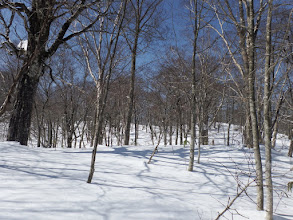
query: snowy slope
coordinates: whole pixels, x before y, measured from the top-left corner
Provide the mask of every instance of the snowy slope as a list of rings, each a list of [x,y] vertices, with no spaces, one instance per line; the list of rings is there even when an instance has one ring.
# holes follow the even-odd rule
[[[14,142],[0,142],[0,219],[6,220],[49,219],[96,219],[128,219],[214,219],[237,194],[237,182],[243,186],[253,179],[253,151],[236,145],[228,147],[221,144],[213,146],[203,146],[202,151],[201,164],[195,164],[195,172],[187,172],[189,148],[181,146],[160,146],[151,163],[146,164],[154,147],[143,143],[148,143],[148,135],[141,132],[140,146],[116,146],[111,148],[99,146],[96,165],[96,170],[92,184],[86,184],[89,169],[91,154],[91,149],[43,149],[21,146]],[[293,219],[293,202],[292,193],[288,192],[286,188],[287,181],[293,180],[293,172],[289,170],[293,165],[293,159],[286,157],[286,141],[280,139],[277,147],[273,152],[274,161],[273,168],[275,191],[274,203],[275,213],[275,219]],[[236,201],[230,211],[225,212],[225,219],[264,219],[265,212],[257,212],[254,204],[255,196],[255,186],[248,187],[247,194],[242,194]],[[215,132],[213,137],[218,140],[223,134],[217,137]]]

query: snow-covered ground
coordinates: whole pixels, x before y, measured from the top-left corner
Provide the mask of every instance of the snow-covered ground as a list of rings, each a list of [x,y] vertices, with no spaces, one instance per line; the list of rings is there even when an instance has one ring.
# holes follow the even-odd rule
[[[68,149],[64,148],[50,149],[21,146],[14,142],[0,142],[0,219],[6,220],[55,219],[65,220],[100,219],[107,220],[115,219],[119,220],[160,219],[196,219],[215,219],[218,215],[235,196],[239,192],[238,183],[243,187],[254,178],[253,151],[240,147],[241,139],[236,130],[232,132],[234,139],[232,146],[224,146],[224,129],[218,133],[215,129],[210,140],[214,139],[215,145],[203,146],[201,150],[201,164],[195,163],[194,172],[187,172],[189,153],[188,147],[178,146],[160,146],[151,163],[147,163],[154,148],[150,143],[149,134],[140,131],[139,146],[115,146],[111,147],[99,146],[97,155],[96,170],[92,184],[86,183],[91,159],[91,149],[87,148],[79,149]],[[287,191],[287,183],[293,180],[293,171],[289,171],[293,166],[293,159],[286,156],[288,147],[288,140],[280,136],[276,149],[273,150],[274,200],[275,219],[280,220],[293,219],[293,200],[292,193]],[[256,195],[254,183],[234,203],[231,210],[227,211],[222,219],[246,219],[259,220],[264,219],[265,212],[256,211],[255,199]]]

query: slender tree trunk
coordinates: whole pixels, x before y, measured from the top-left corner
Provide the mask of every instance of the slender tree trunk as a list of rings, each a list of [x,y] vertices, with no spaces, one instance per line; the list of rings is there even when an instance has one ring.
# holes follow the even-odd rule
[[[169,128],[169,145],[172,145],[172,136],[173,132],[172,128],[172,124],[170,121]]]
[[[101,133],[102,133],[103,125],[102,127],[103,121],[103,115],[105,104],[104,106],[103,100],[101,88],[101,84],[97,91],[97,103],[96,110],[97,116],[96,114],[97,121],[96,129],[94,146],[93,149],[92,154],[91,165],[89,174],[88,178],[87,183],[91,183],[94,173],[95,169],[95,165],[96,157],[97,147],[100,142],[102,138]]]
[[[248,51],[249,71],[248,76],[249,98],[249,107],[251,122],[252,131],[252,135],[254,151],[255,162],[256,172],[257,194],[257,210],[263,210],[264,197],[263,192],[263,175],[261,159],[259,144],[259,132],[257,116],[255,98],[255,32],[254,27],[255,29],[254,20],[254,4],[253,0],[248,0]]]
[[[288,152],[288,156],[291,157],[292,157],[293,149],[293,141],[291,137],[289,151]]]
[[[178,141],[179,131],[179,124],[177,120],[176,127],[176,134],[175,141],[175,145],[178,145]]]
[[[198,27],[198,21],[197,0],[194,0],[193,3],[194,9],[193,14],[194,12],[194,18],[193,16],[194,22],[194,30],[193,35],[194,39],[193,40],[193,50],[191,76],[192,74],[192,80],[191,85],[192,83],[191,92],[191,103],[190,101],[191,109],[191,118],[190,123],[191,129],[190,146],[190,150],[188,171],[193,171],[194,161],[195,142],[196,134],[196,73],[195,69],[196,67],[195,63],[196,61],[197,47]]]
[[[180,126],[179,124],[180,128],[180,145],[183,145],[183,125],[181,119],[180,121]],[[181,118],[181,117],[180,116],[180,118]]]
[[[48,122],[48,143],[47,147],[52,148],[53,140],[53,127],[51,119],[49,119]]]
[[[41,134],[42,134],[41,130],[42,130],[40,125],[38,125],[38,134],[37,143],[37,147],[40,147],[41,145]]]
[[[271,141],[272,134],[271,123],[271,111],[270,113],[271,108],[270,104],[271,94],[271,55],[272,51],[271,46],[271,32],[272,10],[272,0],[269,0],[268,5],[269,3],[268,11],[266,29],[266,44],[265,65],[264,88],[264,128],[265,154],[265,163],[266,171],[265,170],[266,177],[267,193],[266,210],[267,212],[266,216],[266,220],[273,220],[273,195],[272,170],[272,159],[271,150],[272,146]]]
[[[151,136],[152,143],[154,146],[154,133],[153,128],[151,124],[151,120],[149,123],[149,125]]]
[[[91,164],[90,170],[88,178],[87,183],[91,183],[92,179],[94,174],[95,168],[96,157],[97,147],[99,143],[102,138],[100,134],[102,130],[101,110],[101,102],[102,98],[100,93],[98,89],[97,96],[97,111],[96,109],[97,115],[97,125],[94,126],[96,126],[95,141],[92,153]]]
[[[166,120],[166,117],[165,118],[164,116],[163,123],[163,130],[164,142],[164,146],[168,145],[167,144],[167,137],[168,133],[167,135],[168,128]],[[166,109],[165,111],[165,116],[166,116]]]
[[[293,151],[293,130],[291,126],[289,128],[289,132],[288,137],[290,141],[290,144],[288,154],[289,157],[292,157]]]
[[[230,146],[230,130],[231,124],[230,119],[228,123],[227,136],[227,146]]]
[[[97,124],[96,136],[94,146],[92,153],[92,156],[90,170],[88,178],[87,183],[91,183],[94,174],[95,168],[96,156],[97,148],[98,144],[102,138],[100,135],[102,131],[102,126],[104,118],[104,112],[107,100],[109,88],[109,85],[111,77],[114,64],[114,60],[116,52],[118,41],[120,35],[120,31],[122,26],[122,20],[119,26],[118,35],[116,36],[116,40],[114,45],[113,52],[110,59],[108,74],[106,78],[104,88],[102,84],[103,77],[100,76],[97,87],[97,106],[96,110]],[[122,18],[123,19],[125,14],[126,6],[126,1],[122,4],[124,4]]]
[[[138,134],[139,125],[138,122],[138,118],[137,113],[135,108],[134,118],[135,122],[134,120],[135,126],[135,134],[134,145],[137,146]]]

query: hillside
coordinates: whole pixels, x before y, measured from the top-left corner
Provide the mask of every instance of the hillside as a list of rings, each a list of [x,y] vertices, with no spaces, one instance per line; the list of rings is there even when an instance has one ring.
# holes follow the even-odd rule
[[[86,183],[90,163],[91,153],[91,148],[73,149],[59,148],[55,149],[35,148],[32,144],[29,148],[14,142],[0,142],[0,208],[0,219],[11,220],[44,219],[96,219],[120,219],[177,219],[215,219],[240,190],[237,186],[237,182],[242,187],[254,179],[253,151],[246,148],[241,147],[240,135],[234,129],[234,146],[223,146],[224,129],[219,133],[213,129],[211,139],[215,140],[215,145],[202,146],[200,164],[195,164],[194,172],[187,172],[189,152],[188,147],[180,146],[160,146],[151,163],[147,163],[154,148],[150,143],[150,135],[140,130],[139,146],[115,146],[111,147],[99,146],[97,155],[96,170],[92,184]],[[285,138],[280,136],[277,143],[277,147],[273,151],[273,176],[275,195],[274,199],[275,219],[293,219],[293,200],[292,193],[287,191],[287,183],[293,179],[293,172],[289,170],[293,165],[292,158],[286,157],[288,142]],[[265,212],[257,212],[254,202],[256,193],[253,183],[234,203],[231,210],[227,211],[222,219],[264,219]]]

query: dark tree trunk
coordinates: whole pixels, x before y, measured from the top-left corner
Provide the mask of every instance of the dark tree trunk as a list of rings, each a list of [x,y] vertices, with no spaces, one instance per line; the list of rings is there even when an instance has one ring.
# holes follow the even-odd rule
[[[208,134],[208,117],[207,112],[206,114],[207,109],[203,109],[205,110],[202,110],[202,118],[200,133],[200,139],[201,145],[208,145],[208,139],[209,141]]]
[[[292,157],[293,151],[293,141],[291,137],[290,144],[288,155],[290,157]]]
[[[289,129],[289,133],[288,137],[290,141],[290,144],[288,154],[289,157],[292,157],[293,151],[293,129],[291,128]]]
[[[24,74],[19,82],[17,89],[16,98],[13,111],[11,116],[7,138],[8,141],[17,141],[23,145],[27,145],[28,139],[29,137],[31,121],[33,106],[34,99],[38,85],[39,77],[35,77],[28,74]]]
[[[250,116],[248,115],[246,115],[246,123],[244,127],[244,145],[249,148],[252,148],[253,144],[252,143],[252,134],[251,125]]]
[[[130,88],[128,98],[127,115],[127,119],[125,128],[124,141],[124,145],[129,145],[130,134],[131,126],[131,121],[133,112],[134,100],[134,89],[135,81],[136,63],[136,54],[137,50],[138,32],[137,35],[135,39],[135,43],[134,48],[132,52],[132,60],[131,73],[131,77]]]
[[[72,144],[73,140],[72,135],[74,134],[70,133],[67,133],[67,148],[72,148]]]
[[[169,129],[169,144],[172,145],[172,138],[173,132],[172,125],[170,122]]]
[[[53,142],[53,127],[51,119],[49,119],[48,122],[48,142],[47,147],[52,148]]]
[[[134,144],[136,147],[138,138],[138,133],[139,125],[137,111],[135,107],[134,119],[135,125],[135,135]]]
[[[228,125],[227,138],[227,146],[230,146],[230,132],[231,122],[229,121]]]
[[[180,145],[183,145],[183,126],[181,122],[180,125]]]
[[[179,124],[177,120],[176,127],[176,132],[175,145],[178,145],[178,141],[179,131]]]

